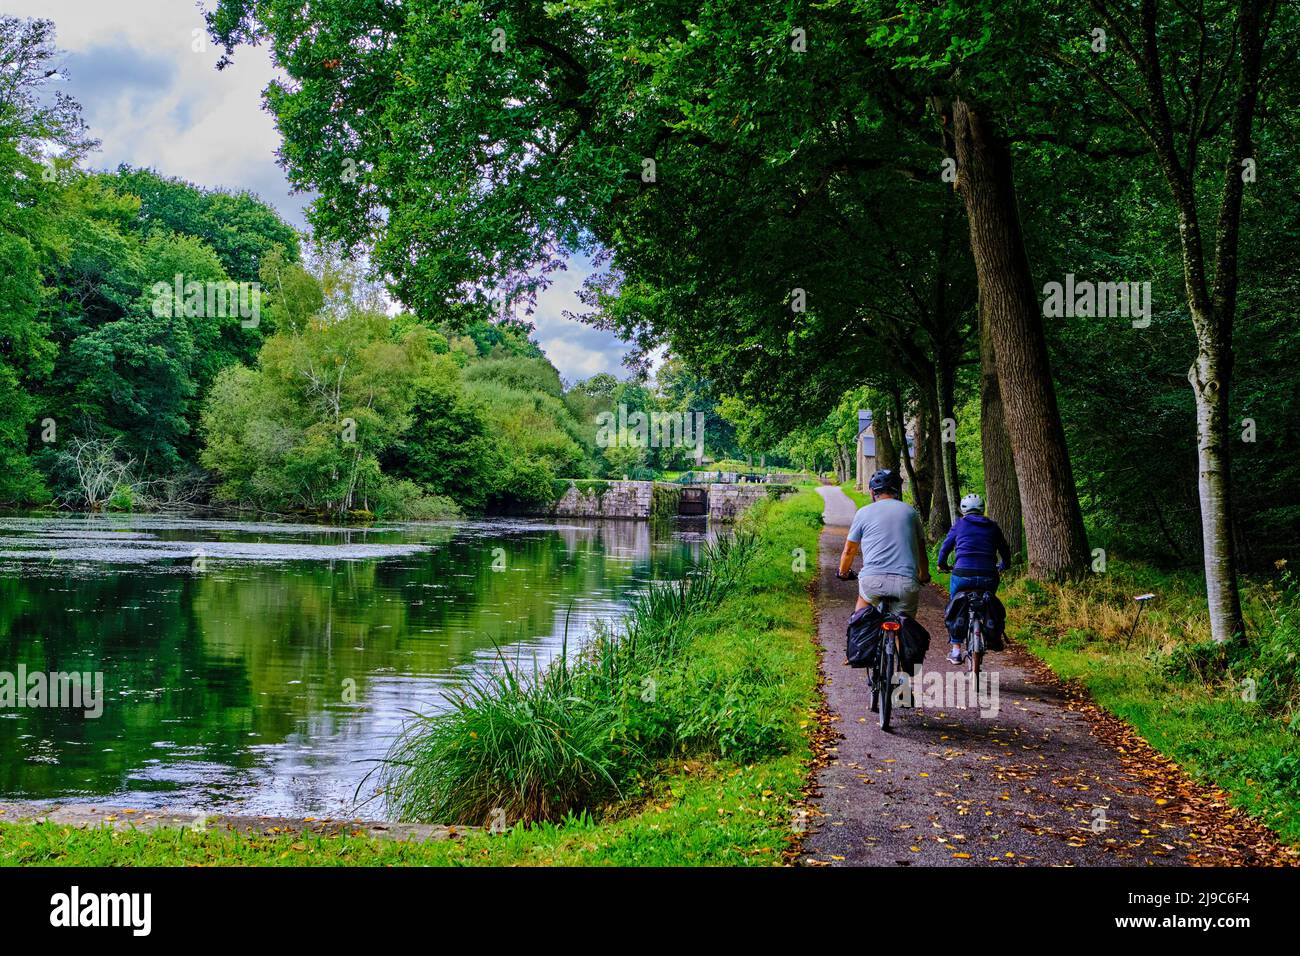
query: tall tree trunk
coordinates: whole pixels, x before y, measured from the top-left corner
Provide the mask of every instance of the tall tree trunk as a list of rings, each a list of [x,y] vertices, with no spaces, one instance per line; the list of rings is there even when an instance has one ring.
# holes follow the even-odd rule
[[[877,467],[881,469],[899,470],[899,456],[891,431],[890,413],[886,407],[878,410],[872,410],[872,430],[875,441],[876,459]]]
[[[1000,525],[1010,545],[1013,560],[1017,560],[1022,548],[1021,505],[1013,454],[1006,426],[996,366],[996,358],[988,325],[981,308],[980,330],[981,392],[981,446],[985,478],[986,514]]]
[[[926,394],[932,425],[929,431],[927,453],[930,472],[933,476],[927,531],[929,539],[933,541],[942,540],[951,527],[953,520],[951,509],[946,459],[943,437],[943,418],[942,407],[939,401],[937,379],[932,366]]]
[[[1205,575],[1212,639],[1220,643],[1243,640],[1245,631],[1237,577],[1236,551],[1231,516],[1228,385],[1230,381],[1231,346],[1219,341],[1205,341],[1209,337],[1198,334],[1201,344],[1188,376],[1196,398],[1199,471],[1198,482],[1201,509]],[[1204,327],[1196,318],[1194,309],[1193,318],[1199,334]]]
[[[912,460],[914,464],[914,481],[913,488],[915,504],[923,523],[928,527],[931,513],[931,505],[935,487],[932,453],[931,455],[933,425],[928,403],[923,401],[918,405]]]
[[[1264,37],[1262,4],[1255,0],[1242,0],[1239,13],[1240,49],[1238,87],[1215,236],[1214,283],[1212,296],[1207,282],[1194,183],[1195,157],[1189,157],[1186,168],[1178,161],[1173,130],[1164,101],[1157,49],[1157,11],[1151,0],[1143,0],[1142,25],[1148,60],[1148,100],[1158,113],[1153,129],[1156,152],[1179,211],[1179,230],[1187,298],[1199,349],[1188,375],[1196,400],[1199,487],[1207,599],[1213,641],[1224,643],[1245,639],[1245,624],[1240,601],[1230,485],[1231,458],[1229,404],[1233,365],[1232,341],[1238,281],[1238,247],[1244,183],[1241,163],[1252,154],[1252,130],[1260,83]]]
[[[1163,24],[1157,0],[1142,0],[1136,26],[1140,31],[1140,42],[1122,44],[1142,82],[1146,111],[1144,116],[1109,84],[1100,84],[1137,122],[1152,147],[1176,206],[1187,302],[1197,338],[1198,352],[1187,374],[1195,395],[1197,421],[1198,473],[1206,586],[1212,638],[1218,643],[1243,639],[1245,631],[1238,588],[1230,489],[1229,397],[1233,362],[1232,341],[1238,278],[1238,248],[1244,183],[1242,165],[1253,154],[1252,131],[1260,87],[1267,25],[1263,0],[1240,0],[1231,48],[1238,54],[1237,82],[1215,238],[1212,294],[1209,283],[1195,187],[1200,127],[1194,128],[1190,137],[1175,125],[1169,106],[1160,43]],[[1201,127],[1220,91],[1216,85],[1206,105]],[[1193,104],[1199,104],[1203,91],[1195,84],[1190,91]],[[1180,94],[1188,95],[1177,72],[1170,74]]]
[[[1016,200],[1010,152],[986,116],[961,99],[954,101],[954,133],[959,171],[957,184],[965,203],[981,301],[988,319],[996,355],[1006,422],[1011,442],[1024,515],[1029,572],[1036,579],[1058,579],[1085,571],[1088,563],[1088,546],[1052,379],[1042,318],[1025,247]]]
[[[907,421],[899,392],[896,387],[891,393],[892,407],[892,419],[890,423],[896,430],[891,436],[891,440],[895,440],[895,446],[898,450],[908,480],[913,490],[915,500],[920,501],[918,490],[918,480],[911,451],[908,446],[908,434]],[[913,429],[914,433],[920,429]],[[922,514],[923,521],[926,516]]]
[[[960,497],[960,491],[957,464],[957,450],[955,428],[955,368],[947,356],[941,354],[936,361],[936,394],[940,424],[940,454],[948,515],[948,528],[957,520]],[[948,422],[952,422],[954,427],[951,441],[947,440]]]

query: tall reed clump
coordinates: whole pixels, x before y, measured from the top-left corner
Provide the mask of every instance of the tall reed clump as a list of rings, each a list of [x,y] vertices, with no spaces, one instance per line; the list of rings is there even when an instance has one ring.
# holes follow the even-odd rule
[[[400,819],[468,824],[559,819],[637,792],[653,761],[673,752],[683,718],[680,701],[672,708],[658,703],[658,682],[670,674],[694,638],[699,619],[734,591],[759,548],[753,532],[741,531],[707,545],[693,574],[675,583],[655,585],[636,598],[620,626],[601,629],[572,657],[565,651],[547,668],[527,667],[501,657],[497,668],[476,677],[461,692],[446,695],[448,709],[409,720],[381,766],[380,777],[390,808]]]

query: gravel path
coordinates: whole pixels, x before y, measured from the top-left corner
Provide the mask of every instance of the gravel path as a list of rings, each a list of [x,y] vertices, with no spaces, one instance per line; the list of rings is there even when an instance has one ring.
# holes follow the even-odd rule
[[[865,672],[844,664],[844,631],[856,597],[856,586],[833,576],[855,505],[838,487],[822,487],[826,525],[821,536],[817,606],[826,698],[820,765],[815,771],[810,832],[803,838],[804,865],[985,865],[1211,865],[1295,863],[1295,851],[1279,846],[1268,831],[1228,806],[1222,794],[1193,784],[1176,766],[1156,753],[1124,723],[1096,708],[1082,691],[1063,685],[1029,653],[1015,648],[989,656],[984,667],[997,682],[996,698],[958,701],[953,684],[944,698],[931,691],[915,710],[896,710],[891,733],[882,733],[870,711]],[[943,616],[946,595],[935,586],[924,589],[918,617],[933,637],[923,670],[946,676],[961,672],[944,660],[948,648]]]

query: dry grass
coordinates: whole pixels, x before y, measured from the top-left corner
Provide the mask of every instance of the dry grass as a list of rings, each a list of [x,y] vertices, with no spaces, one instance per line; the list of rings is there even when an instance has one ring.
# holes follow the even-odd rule
[[[1190,593],[1183,579],[1166,577],[1156,584],[1149,580],[1138,583],[1129,573],[1093,576],[1064,584],[1039,584],[1022,579],[1014,580],[1007,589],[1005,597],[1009,607],[1020,609],[1021,614],[1041,623],[1050,623],[1048,630],[1086,643],[1096,641],[1139,649],[1168,651],[1178,644],[1202,641],[1209,636],[1209,618],[1202,596]],[[1158,594],[1138,616],[1137,594],[1150,592]]]

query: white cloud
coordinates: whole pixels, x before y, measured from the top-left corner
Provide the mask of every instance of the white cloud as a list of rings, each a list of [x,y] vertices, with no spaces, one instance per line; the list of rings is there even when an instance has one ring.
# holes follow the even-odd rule
[[[69,76],[68,91],[81,105],[93,136],[101,141],[101,150],[90,158],[91,166],[111,169],[122,163],[148,168],[204,186],[252,190],[277,208],[286,219],[303,229],[307,195],[293,196],[275,157],[281,141],[271,116],[262,109],[262,91],[275,74],[266,48],[241,47],[232,66],[219,72],[214,68],[221,52],[207,39],[201,10],[182,0],[126,0],[114,3],[87,4],[84,0],[5,0],[6,11],[15,15],[50,18],[56,23],[56,43],[69,54],[61,62]]]
[[[603,372],[626,378],[628,370],[621,364],[627,345],[612,333],[596,329],[564,316],[565,311],[580,313],[586,310],[576,294],[593,270],[592,264],[586,257],[575,257],[569,261],[568,269],[553,275],[551,285],[538,295],[536,312],[530,317],[536,328],[536,339],[552,362],[566,379],[573,381]]]

